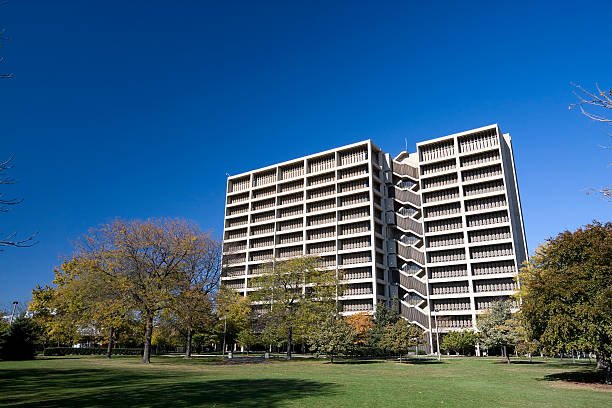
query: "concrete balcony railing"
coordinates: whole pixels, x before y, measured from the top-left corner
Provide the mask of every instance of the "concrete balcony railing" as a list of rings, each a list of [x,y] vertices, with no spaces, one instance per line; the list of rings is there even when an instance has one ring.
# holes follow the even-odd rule
[[[419,172],[417,168],[411,166],[406,164],[393,161],[393,171],[397,174],[404,176],[404,175],[410,177],[414,179],[419,179]]]
[[[399,275],[400,279],[400,285],[407,291],[414,291],[418,293],[421,297],[426,298],[427,296],[427,285],[414,276],[410,276],[403,274],[401,271]]]
[[[421,309],[417,307],[409,305],[403,301],[400,301],[400,315],[410,322],[415,323],[422,327],[423,329],[428,330],[430,329],[429,322],[429,317],[427,313]]]
[[[414,192],[410,190],[405,190],[401,189],[396,186],[395,189],[395,199],[403,203],[408,203],[412,204],[416,206],[421,206],[421,199],[419,195]]]
[[[425,257],[423,253],[415,248],[410,246],[405,246],[401,244],[398,244],[397,249],[397,253],[399,256],[407,261],[413,260],[414,261],[421,265],[425,265]]]
[[[423,235],[423,224],[411,218],[406,218],[399,216],[396,219],[396,224],[398,228],[406,232],[413,232],[418,235]]]

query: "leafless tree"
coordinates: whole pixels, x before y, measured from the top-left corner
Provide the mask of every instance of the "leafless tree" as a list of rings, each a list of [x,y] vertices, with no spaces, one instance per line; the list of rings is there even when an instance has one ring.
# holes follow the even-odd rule
[[[592,120],[612,127],[612,87],[608,90],[602,90],[598,84],[595,85],[596,91],[590,91],[577,84],[571,84],[575,87],[574,94],[579,102],[569,105],[570,110],[578,108],[583,115]],[[607,200],[612,201],[612,185],[608,185],[597,189],[589,189],[586,194],[597,194],[602,196]],[[612,146],[600,146],[605,149],[612,149]],[[612,132],[608,135],[612,138]]]
[[[16,233],[11,233],[0,238],[0,248],[5,246],[20,247],[28,247],[35,244],[35,235],[31,235],[24,239],[17,239]],[[15,180],[5,174],[12,166],[12,158],[8,159],[0,162],[0,185],[14,184]],[[22,202],[22,199],[8,198],[5,197],[4,193],[0,192],[0,212],[5,212],[9,211],[10,206],[16,205]]]
[[[6,29],[2,28],[0,30],[0,47],[4,45],[5,42],[9,40],[9,38],[6,34]],[[0,79],[9,79],[14,77],[14,73],[0,73]],[[7,3],[4,1],[0,1],[0,7],[5,5]],[[0,57],[0,64],[4,62],[4,57]]]
[[[8,40],[9,39],[6,35],[6,30],[4,29],[0,29],[0,46],[2,46],[4,42]],[[0,73],[0,78],[3,79],[9,79],[14,77],[14,73],[7,73],[3,72],[5,73]],[[0,63],[4,63],[4,57],[0,57]]]
[[[574,95],[578,98],[578,102],[570,105],[568,109],[573,109],[578,108],[585,116],[594,121],[606,123],[612,123],[612,117],[608,117],[608,116],[612,110],[612,88],[607,91],[601,89],[598,84],[595,85],[597,92],[588,91],[581,86],[576,84],[572,84],[575,88]],[[594,108],[595,112],[592,111],[588,108]],[[603,113],[599,111],[604,110]]]

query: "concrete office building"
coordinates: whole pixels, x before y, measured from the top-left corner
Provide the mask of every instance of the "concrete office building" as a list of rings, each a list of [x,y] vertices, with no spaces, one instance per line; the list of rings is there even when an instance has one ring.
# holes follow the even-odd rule
[[[321,256],[321,267],[342,271],[344,290],[339,302],[343,313],[373,312],[380,303],[390,305],[393,298],[398,298],[401,316],[425,328],[428,334],[432,352],[435,348],[434,333],[476,328],[476,319],[494,300],[510,297],[517,289],[514,279],[527,251],[510,136],[502,133],[496,124],[418,143],[415,153],[402,152],[394,158],[368,140],[229,177],[227,182],[222,285],[245,294],[253,290],[250,280],[271,260],[307,255]]]

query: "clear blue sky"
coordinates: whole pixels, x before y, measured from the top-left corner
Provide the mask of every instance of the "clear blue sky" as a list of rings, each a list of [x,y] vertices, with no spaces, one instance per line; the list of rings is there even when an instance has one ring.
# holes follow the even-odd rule
[[[0,217],[0,232],[18,231],[21,236],[37,231],[39,243],[30,249],[6,249],[0,256],[0,306],[29,298],[32,287],[52,281],[54,267],[71,252],[71,243],[89,228],[116,218],[185,217],[221,237],[226,173],[232,174],[368,138],[394,154],[403,149],[405,137],[411,147],[415,142],[497,122],[513,136],[529,249],[563,229],[573,229],[594,219],[610,220],[612,204],[584,193],[586,189],[610,183],[610,154],[598,146],[610,143],[607,129],[566,108],[574,101],[570,82],[612,87],[612,54],[610,50],[612,2],[450,2],[300,2],[108,1],[12,1],[0,8],[0,22],[12,39],[0,51],[5,58],[0,71],[16,73],[15,79],[0,81],[0,157],[15,156],[11,174],[19,183],[2,190],[25,201]]]

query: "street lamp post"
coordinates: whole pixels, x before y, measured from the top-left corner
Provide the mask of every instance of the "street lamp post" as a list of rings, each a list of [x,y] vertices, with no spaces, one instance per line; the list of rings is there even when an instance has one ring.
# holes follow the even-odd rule
[[[436,332],[436,339],[437,353],[438,359],[440,362],[441,358],[440,349],[439,336],[439,332],[437,319],[437,315],[434,315],[435,324]]]
[[[12,304],[13,306],[11,315],[9,323],[11,326],[14,318],[16,307],[19,302],[17,301],[13,301]]]
[[[227,317],[225,314],[224,319],[224,326],[223,341],[222,358],[225,354],[226,344],[226,337],[227,321]]]

